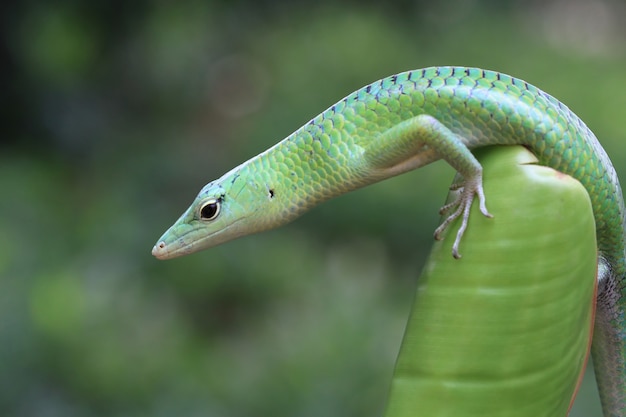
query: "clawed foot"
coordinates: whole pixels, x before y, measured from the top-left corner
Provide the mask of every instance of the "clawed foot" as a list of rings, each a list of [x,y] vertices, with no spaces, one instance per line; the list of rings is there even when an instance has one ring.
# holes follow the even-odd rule
[[[490,218],[494,217],[486,209],[485,198],[482,183],[482,175],[478,174],[463,183],[456,183],[451,186],[451,190],[458,190],[458,197],[452,202],[443,206],[440,210],[440,214],[444,214],[454,208],[456,208],[452,213],[447,216],[439,227],[435,230],[434,235],[435,239],[442,240],[442,235],[446,228],[457,218],[462,216],[462,222],[455,239],[452,249],[452,256],[457,259],[461,258],[459,248],[462,237],[467,227],[471,206],[475,196],[478,196],[480,212],[486,217]]]

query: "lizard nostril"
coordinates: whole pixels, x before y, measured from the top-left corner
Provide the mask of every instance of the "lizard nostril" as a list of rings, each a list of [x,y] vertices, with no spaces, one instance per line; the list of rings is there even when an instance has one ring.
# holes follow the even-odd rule
[[[160,259],[165,253],[166,245],[164,241],[160,241],[153,247],[152,251],[152,255]]]

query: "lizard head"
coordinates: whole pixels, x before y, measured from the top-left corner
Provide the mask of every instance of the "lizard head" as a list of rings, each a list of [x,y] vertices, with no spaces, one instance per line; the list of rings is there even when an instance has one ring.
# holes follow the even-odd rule
[[[253,175],[247,175],[237,170],[233,170],[219,179],[209,183],[202,189],[188,209],[181,216],[161,237],[152,249],[152,254],[159,259],[169,259],[193,253],[228,241],[243,236],[276,227],[288,221],[287,216],[281,215],[281,205],[274,189]]]

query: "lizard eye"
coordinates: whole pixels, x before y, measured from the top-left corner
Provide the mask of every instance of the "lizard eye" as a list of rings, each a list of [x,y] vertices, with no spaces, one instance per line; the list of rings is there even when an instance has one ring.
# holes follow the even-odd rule
[[[214,199],[210,199],[201,207],[200,212],[200,216],[202,220],[214,220],[218,215],[220,211],[220,201]]]

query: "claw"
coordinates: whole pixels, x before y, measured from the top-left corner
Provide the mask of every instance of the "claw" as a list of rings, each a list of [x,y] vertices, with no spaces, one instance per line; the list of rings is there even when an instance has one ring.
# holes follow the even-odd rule
[[[441,224],[434,232],[434,238],[441,241],[443,233],[452,222],[459,217],[462,217],[462,222],[457,233],[452,248],[452,254],[454,258],[460,259],[459,246],[468,224],[469,217],[471,206],[475,196],[478,195],[479,205],[479,209],[484,216],[490,218],[494,217],[488,211],[486,207],[484,192],[482,184],[482,176],[480,173],[461,184],[453,184],[454,189],[462,189],[457,198],[452,202],[443,206],[440,210],[441,215],[456,206],[456,210],[445,218]]]

